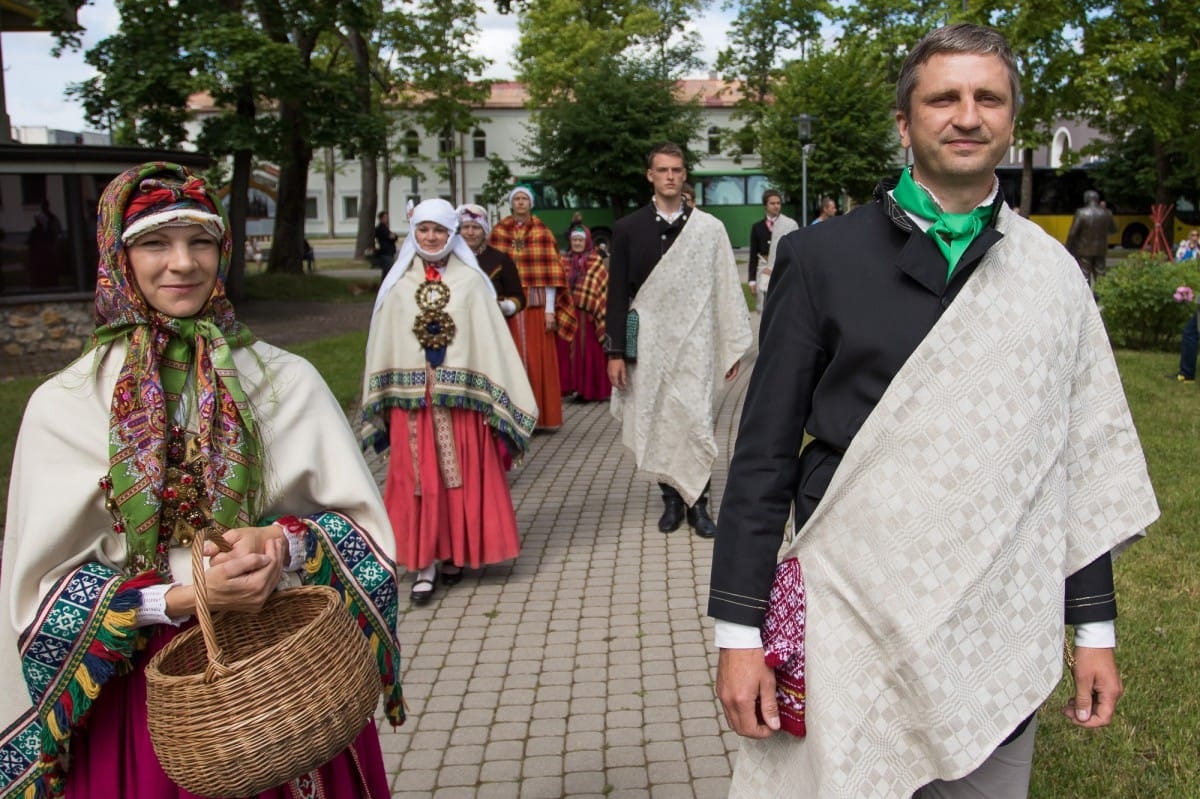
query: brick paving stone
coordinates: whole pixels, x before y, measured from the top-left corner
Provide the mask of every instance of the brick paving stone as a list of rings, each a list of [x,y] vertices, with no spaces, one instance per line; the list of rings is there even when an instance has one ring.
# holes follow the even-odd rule
[[[559,776],[552,777],[539,777],[522,780],[519,795],[522,799],[557,799],[563,796],[563,779]]]

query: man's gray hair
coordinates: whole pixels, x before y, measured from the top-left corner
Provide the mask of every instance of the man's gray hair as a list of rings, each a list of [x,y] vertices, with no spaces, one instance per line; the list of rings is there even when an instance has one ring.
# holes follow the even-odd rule
[[[1014,119],[1021,106],[1020,76],[1014,55],[1004,36],[992,28],[968,23],[958,23],[937,29],[929,33],[911,50],[902,66],[896,89],[896,106],[907,118],[911,113],[911,101],[918,77],[918,69],[936,55],[954,54],[994,55],[1000,58],[1008,70],[1011,89]]]

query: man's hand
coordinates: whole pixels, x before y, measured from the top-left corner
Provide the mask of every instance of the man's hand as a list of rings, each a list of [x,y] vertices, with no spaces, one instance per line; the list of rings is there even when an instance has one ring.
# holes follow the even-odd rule
[[[1115,660],[1114,648],[1099,648],[1077,647],[1074,652],[1075,662],[1072,671],[1075,687],[1075,696],[1069,700],[1062,712],[1078,726],[1091,728],[1107,726],[1112,720],[1116,705],[1124,691]]]
[[[727,723],[739,735],[754,738],[765,738],[780,729],[780,720],[776,696],[776,684],[774,671],[766,666],[763,649],[724,649],[720,649],[716,685],[716,693],[723,706]]]
[[[725,381],[728,382],[733,381],[737,376],[740,370],[740,359],[727,371],[724,377]]]
[[[624,390],[627,386],[627,373],[625,361],[621,358],[610,358],[607,363],[607,368],[608,376],[613,387],[618,390]]]
[[[757,285],[756,281],[750,281],[748,284],[750,292],[753,296],[757,294]]]

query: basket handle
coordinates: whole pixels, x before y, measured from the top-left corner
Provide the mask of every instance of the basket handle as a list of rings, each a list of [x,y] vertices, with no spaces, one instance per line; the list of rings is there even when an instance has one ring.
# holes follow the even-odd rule
[[[197,618],[200,626],[208,659],[204,677],[206,683],[210,683],[221,677],[227,676],[234,671],[222,663],[223,653],[218,643],[209,608],[203,556],[204,540],[212,540],[221,552],[228,552],[233,548],[216,529],[207,527],[195,530],[191,554]]]

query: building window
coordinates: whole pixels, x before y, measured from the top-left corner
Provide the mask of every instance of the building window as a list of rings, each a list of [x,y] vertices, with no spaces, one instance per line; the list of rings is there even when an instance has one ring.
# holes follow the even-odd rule
[[[439,139],[439,155],[446,156],[450,154],[455,148],[453,131],[449,130],[443,132]]]
[[[315,220],[319,219],[318,200],[316,196],[310,195],[305,198],[305,218],[309,220]]]
[[[485,159],[487,155],[486,140],[486,135],[481,129],[476,128],[472,134],[473,146],[473,157],[476,159]]]
[[[720,128],[713,126],[708,129],[708,155],[719,155],[721,152],[721,141]]]
[[[416,131],[412,130],[407,130],[403,135],[403,146],[406,157],[413,158],[419,156],[419,150],[420,138]]]
[[[26,206],[40,206],[47,198],[47,185],[46,174],[21,174],[21,188],[22,204]]]
[[[358,218],[359,212],[359,206],[358,202],[359,198],[355,195],[343,196],[342,201],[343,219],[349,220]]]

